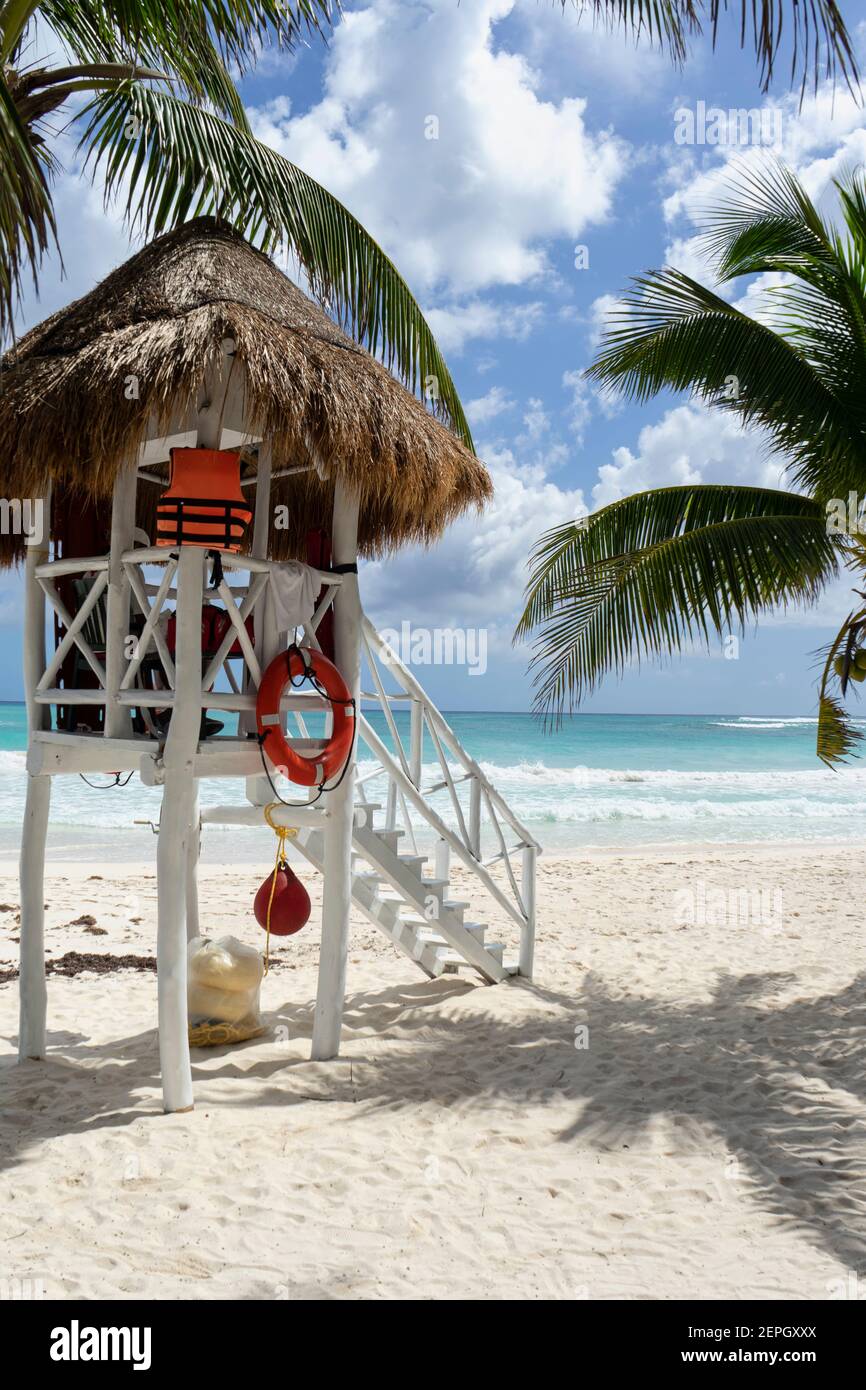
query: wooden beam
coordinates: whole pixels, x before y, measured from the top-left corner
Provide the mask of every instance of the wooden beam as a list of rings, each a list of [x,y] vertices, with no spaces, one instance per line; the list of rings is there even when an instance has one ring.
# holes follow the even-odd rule
[[[325,795],[329,817],[324,839],[324,882],[321,949],[312,1048],[312,1059],[323,1060],[335,1057],[339,1050],[344,1002],[349,923],[352,889],[351,859],[354,812],[354,784],[357,738],[350,755],[350,763],[338,786]],[[359,707],[360,695],[361,608],[356,574],[346,573],[334,604],[334,640],[336,664]],[[357,563],[359,500],[339,478],[335,484],[332,536],[332,563],[338,565]]]
[[[194,1108],[188,1038],[186,918],[193,838],[198,836],[195,764],[202,710],[201,615],[204,590],[205,549],[180,545],[176,579],[177,594],[176,613],[175,684],[171,719],[164,752],[164,788],[158,846],[158,930],[157,943],[160,1059],[165,1111],[186,1111]],[[224,358],[209,374],[199,398],[197,443],[200,448],[219,448],[220,425],[227,366]]]
[[[261,444],[258,455],[252,554],[257,560],[267,560],[272,514],[272,453],[270,440],[266,439]],[[267,590],[253,611],[255,649],[263,671],[278,653],[279,635],[276,630],[269,573]],[[249,778],[246,783],[245,792],[248,801],[255,805],[265,804],[273,799],[266,777],[260,774]],[[239,730],[255,734],[256,724],[254,708],[240,717]],[[252,673],[248,671],[245,689],[247,694],[256,695],[257,687],[252,680]]]
[[[21,913],[20,936],[19,1013],[19,1059],[40,1059],[45,1057],[47,995],[44,950],[44,865],[51,790],[51,778],[28,776],[19,871]]]
[[[36,688],[36,693],[41,694],[48,688],[72,647],[77,646],[88,662],[104,690],[105,686],[105,671],[83,634],[83,627],[107,586],[107,575],[104,570],[95,579],[85,599],[74,616],[69,613],[53,586],[44,581],[39,582],[66,629],[65,635],[56,648]]]
[[[130,590],[128,574],[122,562],[122,556],[134,543],[137,481],[136,464],[131,462],[119,472],[115,482],[113,497],[106,611],[106,685],[107,699],[105,708],[104,731],[106,738],[124,738],[132,735],[131,711],[118,702],[117,697],[128,661],[126,650],[130,624]]]
[[[43,534],[39,541],[27,545],[25,564],[23,657],[23,672],[29,736],[36,730],[50,727],[50,711],[38,703],[34,697],[46,664],[45,641],[45,593],[37,578],[40,567],[49,559],[51,502],[50,489],[42,499]]]
[[[522,871],[521,878],[522,898],[526,921],[521,930],[519,961],[519,975],[532,979],[533,969],[536,920],[536,891],[537,851],[535,845],[525,845],[522,854]]]
[[[194,766],[201,716],[201,617],[205,550],[187,545],[181,548],[177,571],[178,590],[175,658],[176,686],[164,757],[165,777],[158,845],[158,924],[157,945],[160,1059],[165,1111],[188,1111],[193,1105],[188,1036],[186,915],[188,862],[194,828],[196,793]]]

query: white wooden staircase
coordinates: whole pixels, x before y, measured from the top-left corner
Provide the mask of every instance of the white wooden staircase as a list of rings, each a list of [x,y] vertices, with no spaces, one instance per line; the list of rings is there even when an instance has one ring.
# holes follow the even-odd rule
[[[352,899],[356,907],[431,978],[448,971],[470,966],[493,984],[518,973],[518,960],[505,961],[503,944],[485,941],[485,925],[464,919],[469,903],[448,897],[448,879],[424,876],[425,855],[401,852],[399,844],[406,832],[375,825],[381,805],[360,801],[356,806],[353,838]],[[293,843],[317,869],[324,869],[324,839],[322,830],[301,828]]]
[[[534,946],[536,857],[540,847],[503,800],[413,676],[367,619],[363,619],[363,655],[374,689],[364,693],[358,732],[360,762],[373,764],[358,778],[353,830],[352,901],[359,910],[430,977],[467,967],[479,973],[484,980],[495,984],[516,974],[531,976]],[[495,904],[509,934],[516,924],[520,941],[506,956],[506,944],[486,938],[487,929],[473,906],[476,888]],[[293,843],[320,871],[324,869],[324,833],[318,828],[301,826]],[[469,871],[473,903],[450,896],[450,864],[453,856]],[[378,708],[386,727],[377,731],[370,719],[370,704]],[[366,787],[385,788],[382,802],[368,799]],[[394,717],[397,710],[408,711],[408,729]],[[425,774],[425,742],[435,770]],[[432,848],[429,857],[418,846],[424,835]],[[432,877],[424,872],[431,859],[435,865]]]

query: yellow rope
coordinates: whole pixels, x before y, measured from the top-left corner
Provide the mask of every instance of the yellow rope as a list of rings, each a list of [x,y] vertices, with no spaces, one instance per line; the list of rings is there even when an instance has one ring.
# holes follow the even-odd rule
[[[267,911],[266,926],[266,946],[264,966],[264,974],[267,975],[269,968],[269,951],[271,912],[276,886],[278,873],[282,864],[286,863],[285,854],[285,841],[296,836],[298,832],[297,827],[287,827],[275,825],[271,813],[279,806],[279,802],[273,802],[264,808],[264,818],[277,835],[277,850]]]

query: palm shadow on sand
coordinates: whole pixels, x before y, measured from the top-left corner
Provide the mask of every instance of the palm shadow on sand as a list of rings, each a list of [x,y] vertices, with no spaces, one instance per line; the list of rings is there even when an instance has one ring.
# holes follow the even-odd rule
[[[793,984],[790,975],[722,976],[709,1002],[612,994],[600,977],[590,974],[574,996],[520,981],[503,988],[526,991],[533,1001],[519,1023],[487,1006],[492,993],[451,977],[349,996],[345,1015],[350,1055],[332,1064],[310,1064],[305,1055],[257,1057],[258,1042],[193,1055],[194,1080],[200,1092],[241,1072],[261,1083],[252,1098],[248,1087],[236,1103],[247,1107],[336,1102],[341,1124],[370,1109],[397,1112],[429,1100],[480,1115],[489,1100],[515,1107],[574,1104],[574,1119],[557,1137],[565,1145],[580,1138],[603,1153],[633,1145],[658,1116],[697,1127],[738,1162],[751,1199],[852,1270],[866,1270],[866,1001],[866,976],[860,976],[839,994],[797,998],[783,1006],[773,997]],[[54,1036],[48,1063],[4,1068],[5,1117],[0,1123],[0,1162],[15,1165],[18,1149],[61,1134],[121,1126],[142,1117],[139,1093],[159,1086],[156,1038],[150,1031],[94,1048],[84,1037]],[[310,1037],[313,1005],[286,1003],[269,1021],[283,1025],[294,1042]],[[87,1088],[67,1086],[82,1056],[99,1063]],[[588,1025],[589,1048],[575,1048],[575,1026]],[[235,1104],[222,1085],[208,1106]],[[375,1050],[364,1051],[365,1037],[376,1040]]]

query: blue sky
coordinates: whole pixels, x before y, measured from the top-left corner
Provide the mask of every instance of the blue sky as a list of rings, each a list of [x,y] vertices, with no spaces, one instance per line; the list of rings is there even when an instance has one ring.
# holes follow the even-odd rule
[[[675,112],[682,107],[768,108],[776,115],[779,153],[817,196],[834,175],[865,159],[866,117],[844,92],[822,87],[801,108],[782,79],[762,98],[752,54],[739,52],[731,24],[715,52],[698,42],[685,69],[677,71],[662,54],[593,28],[543,0],[373,0],[350,6],[327,50],[317,43],[294,57],[268,53],[241,87],[258,133],[339,195],[391,254],[430,317],[470,415],[479,453],[493,472],[497,498],[484,516],[457,523],[438,547],[366,566],[361,577],[365,604],[379,626],[485,628],[488,644],[488,672],[472,677],[464,667],[434,667],[418,673],[442,706],[452,709],[524,709],[531,703],[525,650],[510,646],[531,545],[543,529],[638,489],[684,480],[776,483],[779,473],[756,438],[682,398],[661,398],[640,407],[599,399],[580,375],[591,360],[608,307],[633,274],[667,262],[712,281],[694,240],[697,209],[713,198],[735,159],[762,157],[758,149],[677,144]],[[779,614],[745,637],[735,661],[716,651],[690,654],[659,669],[647,666],[605,684],[587,710],[801,714],[813,710],[814,652],[848,609],[841,585],[812,613]],[[48,266],[39,303],[27,303],[21,326],[31,324],[89,288],[131,252],[119,214],[103,212],[100,192],[81,182],[70,147],[57,189],[67,276]],[[0,585],[0,699],[20,696],[20,586],[10,575]],[[585,247],[589,267],[577,269],[575,247]],[[854,31],[863,54],[866,24]]]

